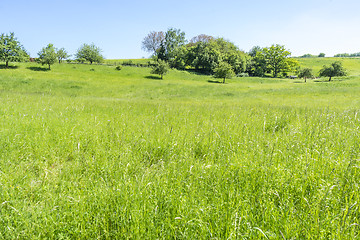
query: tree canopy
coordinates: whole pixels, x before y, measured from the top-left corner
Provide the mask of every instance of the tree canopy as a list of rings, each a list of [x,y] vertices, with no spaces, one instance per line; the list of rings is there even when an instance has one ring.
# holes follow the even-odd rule
[[[268,71],[272,73],[273,77],[277,77],[279,73],[288,71],[289,67],[287,64],[287,58],[290,57],[291,53],[285,49],[286,48],[282,45],[277,44],[275,45],[270,46],[272,47],[267,47],[263,48],[263,53],[267,66]]]
[[[41,49],[38,53],[39,58],[39,62],[43,65],[48,65],[50,71],[50,66],[56,62],[57,61],[57,57],[56,50],[53,45],[54,44],[48,44],[48,46]]]
[[[228,79],[235,75],[233,69],[233,68],[229,63],[225,62],[220,62],[216,68],[214,70],[214,77],[217,78],[221,78],[223,79],[223,83],[225,83],[225,79],[228,78]]]
[[[306,83],[306,78],[312,78],[313,76],[312,72],[312,68],[302,68],[299,70],[298,77],[300,78],[304,78],[304,79]]]
[[[24,60],[29,58],[29,55],[20,43],[15,37],[13,32],[12,31],[9,35],[5,35],[4,33],[0,35],[0,60],[5,62],[6,66],[7,68],[8,66],[8,62],[15,62],[24,61]]]
[[[346,72],[342,65],[343,64],[339,61],[334,61],[330,66],[324,65],[322,69],[319,72],[319,76],[322,77],[329,77],[329,81],[331,81],[331,78],[337,76],[346,76]]]
[[[161,76],[161,79],[163,79],[163,75],[167,74],[168,70],[169,70],[169,66],[167,62],[163,60],[159,59],[152,67],[152,69],[151,73],[153,74],[157,74]]]
[[[101,53],[103,51],[93,43],[89,45],[88,44],[84,44],[78,49],[76,54],[75,55],[76,58],[79,59],[85,59],[85,60],[90,62],[90,64],[94,63],[92,62],[99,63],[103,62],[104,58]]]
[[[61,48],[56,51],[56,52],[59,63],[61,63],[61,61],[70,57],[72,55],[69,55],[65,49],[66,48]]]

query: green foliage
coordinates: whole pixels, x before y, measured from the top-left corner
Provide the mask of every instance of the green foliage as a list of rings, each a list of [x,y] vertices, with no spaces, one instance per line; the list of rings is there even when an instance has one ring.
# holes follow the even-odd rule
[[[54,44],[48,44],[48,46],[41,49],[38,53],[39,59],[39,63],[41,63],[43,65],[48,65],[50,71],[50,66],[55,63],[57,62],[57,57],[56,50],[53,45]]]
[[[119,71],[122,70],[122,66],[120,65],[116,66],[115,69]]]
[[[66,48],[61,48],[56,51],[56,52],[59,63],[61,63],[61,61],[66,59],[70,57],[72,55],[69,55],[65,49]]]
[[[273,45],[270,47],[265,47],[262,52],[267,65],[267,69],[271,72],[273,77],[277,77],[279,73],[289,71],[289,65],[287,61],[288,57],[290,57],[291,53],[285,49],[286,48],[282,45],[276,44],[277,45]]]
[[[263,49],[259,46],[254,46],[248,53],[249,56],[254,57],[257,55],[257,52],[261,52],[262,50]]]
[[[163,57],[159,57],[159,59],[166,60],[172,60],[176,55],[178,48],[185,45],[185,40],[186,42],[185,36],[185,32],[183,32],[179,29],[169,28],[165,34],[165,40],[163,44],[164,44],[161,48],[165,49],[165,56]]]
[[[346,72],[342,65],[343,64],[339,61],[335,61],[329,66],[324,65],[322,69],[319,72],[319,76],[322,77],[329,77],[329,81],[331,81],[331,78],[337,76],[346,76]]]
[[[12,31],[9,35],[5,35],[3,32],[0,36],[0,61],[4,61],[7,68],[9,62],[17,62],[24,61],[29,59],[29,55],[20,43],[15,37],[13,32]]]
[[[304,78],[305,80],[306,83],[306,78],[312,78],[313,76],[313,72],[312,74],[313,69],[311,68],[300,68],[300,70],[298,72],[298,77],[300,78]]]
[[[247,72],[252,76],[254,76],[263,77],[267,71],[267,65],[266,60],[262,51],[257,51],[255,57],[251,58],[247,68]]]
[[[249,77],[249,74],[247,73],[240,73],[235,76],[239,77]]]
[[[214,78],[221,78],[223,79],[223,83],[225,83],[225,79],[228,78],[228,79],[232,78],[235,74],[234,73],[233,68],[229,63],[225,62],[220,62],[216,68],[214,70]]]
[[[320,57],[325,57],[325,53],[321,53],[317,56]]]
[[[75,55],[76,59],[85,59],[85,60],[90,62],[91,65],[93,62],[98,63],[100,63],[104,61],[104,58],[101,53],[102,51],[99,47],[95,46],[93,42],[92,44],[88,45],[89,44],[84,44],[78,49],[76,54]]]
[[[169,70],[169,66],[167,62],[160,59],[152,66],[152,70],[151,73],[153,74],[157,74],[161,76],[161,79],[163,79],[163,75],[166,75]]]
[[[343,53],[334,55],[334,57],[360,57],[360,52],[358,53],[353,53],[351,54],[347,53]]]
[[[310,54],[305,54],[300,57],[301,58],[313,58],[317,57],[317,56]]]

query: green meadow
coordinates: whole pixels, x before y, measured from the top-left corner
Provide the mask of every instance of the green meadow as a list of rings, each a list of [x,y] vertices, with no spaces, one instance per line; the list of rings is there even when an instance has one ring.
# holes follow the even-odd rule
[[[0,63],[0,239],[358,239],[360,231],[360,147],[360,69],[360,59],[343,59],[349,75],[329,82],[327,78],[313,80],[270,78],[232,78],[222,84],[210,76],[188,71],[173,70],[161,80],[158,76],[150,74],[150,68],[125,66],[118,72],[114,66],[79,64],[55,64],[49,72],[46,67],[33,63],[12,63],[8,70]],[[299,59],[301,66],[313,66],[314,72],[334,60],[330,58]]]

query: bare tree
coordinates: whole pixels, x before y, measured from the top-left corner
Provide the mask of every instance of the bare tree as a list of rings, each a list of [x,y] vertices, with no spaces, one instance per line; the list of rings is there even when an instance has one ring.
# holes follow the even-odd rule
[[[160,49],[161,45],[163,44],[165,40],[165,36],[164,32],[160,31],[161,32],[152,31],[143,39],[142,44],[142,49],[155,55],[156,55],[157,50]]]
[[[209,42],[214,39],[214,37],[204,34],[200,34],[200,35],[193,37],[190,41],[190,43],[195,43],[193,44],[200,42]]]

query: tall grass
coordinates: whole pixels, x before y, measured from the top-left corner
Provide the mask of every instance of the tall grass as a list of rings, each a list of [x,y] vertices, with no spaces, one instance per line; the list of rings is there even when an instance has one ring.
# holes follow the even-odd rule
[[[287,80],[247,78],[233,79],[224,85],[208,82],[208,77],[173,71],[163,81],[146,78],[149,74],[146,69],[124,67],[120,72],[104,66],[80,66],[75,69],[70,65],[55,65],[52,71],[34,71],[21,64],[18,69],[2,70],[0,77],[0,239],[91,239],[95,238],[108,239],[357,239],[359,232],[359,152],[358,79],[321,83],[297,84]]]

